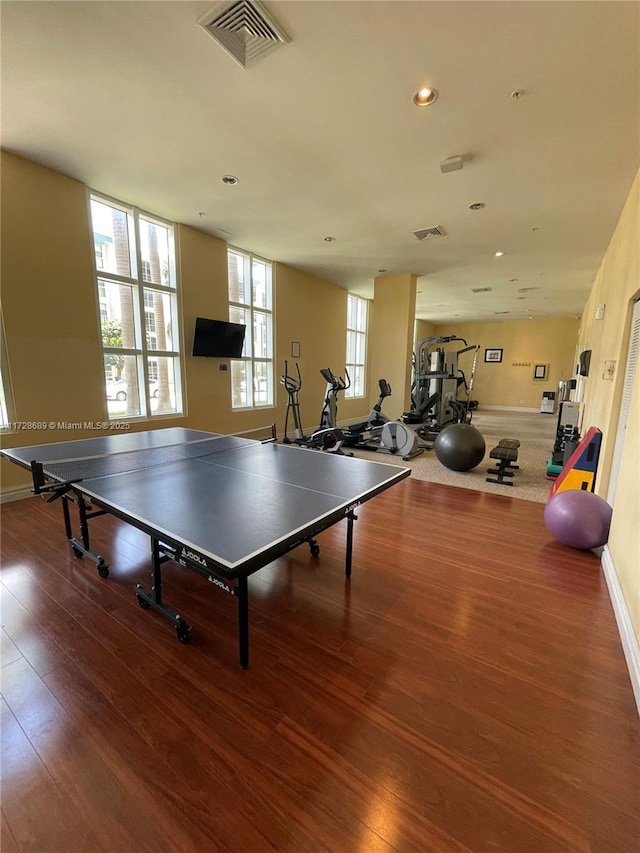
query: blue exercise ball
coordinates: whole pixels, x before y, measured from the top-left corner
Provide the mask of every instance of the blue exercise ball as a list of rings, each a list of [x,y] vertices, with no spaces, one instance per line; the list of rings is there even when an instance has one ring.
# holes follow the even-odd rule
[[[607,543],[612,515],[612,508],[604,499],[588,491],[572,489],[559,492],[552,497],[546,505],[544,511],[544,521],[549,532],[560,542],[576,549],[587,550],[602,546]]]
[[[486,449],[485,441],[481,433],[472,424],[459,423],[446,426],[438,435],[434,444],[434,450],[437,458],[444,466],[454,471],[468,471],[476,467],[483,460]]]

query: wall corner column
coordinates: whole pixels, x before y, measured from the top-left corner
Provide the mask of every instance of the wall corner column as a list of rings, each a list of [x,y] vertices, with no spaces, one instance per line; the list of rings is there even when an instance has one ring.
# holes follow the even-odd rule
[[[410,408],[410,392],[417,283],[417,276],[413,274],[379,276],[375,278],[373,308],[369,332],[369,373],[370,381],[369,394],[371,405],[378,400],[378,379],[383,378],[389,382],[393,395],[385,402],[384,413],[395,420]]]

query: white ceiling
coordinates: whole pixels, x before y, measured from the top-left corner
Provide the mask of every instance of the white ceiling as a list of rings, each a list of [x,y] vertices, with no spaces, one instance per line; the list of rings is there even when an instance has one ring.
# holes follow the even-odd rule
[[[234,245],[311,272],[368,297],[378,272],[418,274],[417,317],[440,322],[580,314],[640,163],[640,8],[637,2],[347,2],[281,0],[264,5],[291,40],[244,70],[196,23],[216,2],[6,2],[2,2],[2,147],[82,180],[91,187],[170,219],[222,236]],[[426,109],[413,105],[412,94],[425,83],[439,90],[439,101]],[[437,224],[447,236],[419,242],[411,232]],[[463,170],[441,174],[440,161],[457,154],[464,157]],[[239,177],[235,188],[221,183],[225,173]],[[469,211],[473,202],[485,202],[483,211]]]

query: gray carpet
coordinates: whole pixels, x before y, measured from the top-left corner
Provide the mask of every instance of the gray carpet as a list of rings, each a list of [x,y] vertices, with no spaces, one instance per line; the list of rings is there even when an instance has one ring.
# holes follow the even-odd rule
[[[439,462],[433,450],[428,450],[411,460],[406,462],[390,454],[356,449],[354,455],[411,468],[413,478],[475,490],[505,495],[514,498],[547,503],[551,481],[545,478],[547,460],[553,448],[557,423],[557,415],[481,410],[474,412],[472,424],[483,434],[486,445],[485,458],[475,469],[467,472],[455,472],[448,469]],[[513,486],[486,483],[487,469],[495,464],[489,457],[490,450],[503,438],[517,438],[521,443],[518,453],[519,470],[515,471]]]

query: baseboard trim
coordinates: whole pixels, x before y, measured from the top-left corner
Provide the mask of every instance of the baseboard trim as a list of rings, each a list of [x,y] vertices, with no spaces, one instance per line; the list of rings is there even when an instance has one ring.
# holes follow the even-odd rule
[[[640,646],[637,639],[626,602],[608,546],[605,545],[602,553],[601,562],[620,636],[639,715],[640,715]]]
[[[20,486],[3,489],[0,492],[0,504],[2,504],[31,497],[33,496],[33,491],[26,485],[24,486]]]
[[[495,411],[503,411],[525,413],[540,413],[539,408],[521,407],[508,406],[490,405],[481,405],[478,409],[479,412],[490,410]]]

